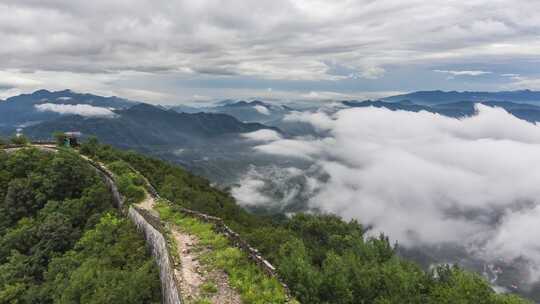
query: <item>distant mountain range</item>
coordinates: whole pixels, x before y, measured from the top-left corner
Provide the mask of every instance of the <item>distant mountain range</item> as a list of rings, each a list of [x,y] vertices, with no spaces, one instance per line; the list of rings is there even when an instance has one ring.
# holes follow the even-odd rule
[[[386,108],[394,111],[399,110],[410,111],[414,112],[425,111],[456,118],[474,115],[475,111],[474,104],[479,103],[493,107],[499,107],[504,109],[513,115],[521,119],[531,122],[536,122],[540,121],[540,106],[529,104],[500,101],[489,101],[485,102],[465,101],[439,104],[425,105],[416,104],[409,101],[393,102],[367,100],[362,102],[356,101],[342,101],[343,104],[350,107],[369,107]]]
[[[178,112],[191,113],[204,112],[228,114],[236,118],[241,121],[267,123],[281,119],[285,115],[291,112],[294,109],[283,105],[274,105],[257,100],[251,101],[232,101],[228,100],[217,103],[215,106],[202,107],[200,108],[184,106],[183,105],[171,107],[171,109]]]
[[[476,93],[458,93],[435,91],[429,93],[421,92],[391,97],[375,101],[343,101],[341,107],[304,108],[300,109],[257,100],[249,101],[228,100],[204,107],[177,106],[171,107],[151,105],[116,97],[106,97],[90,94],[82,94],[67,90],[54,92],[40,90],[33,93],[16,96],[0,102],[0,135],[11,136],[17,128],[23,128],[23,133],[30,137],[43,139],[50,138],[54,131],[81,131],[85,136],[96,135],[103,142],[125,149],[134,149],[144,153],[179,163],[191,170],[223,185],[234,183],[241,173],[247,171],[252,164],[259,166],[291,166],[292,160],[273,157],[260,153],[253,153],[253,147],[261,142],[247,140],[242,134],[263,129],[273,129],[285,136],[321,136],[320,132],[308,123],[284,119],[287,115],[299,111],[322,111],[331,114],[344,107],[383,107],[391,110],[426,111],[452,117],[474,116],[474,104],[478,100],[452,101],[452,98],[460,99],[467,95],[484,96]],[[502,107],[517,117],[532,122],[540,121],[540,104],[536,105],[533,100],[525,104],[523,95],[518,92],[501,92],[497,93],[484,93],[494,98],[517,98],[504,101],[483,101],[485,105]],[[431,95],[435,97],[429,102],[413,102],[419,96]],[[537,92],[519,91],[532,97]],[[294,160],[296,167],[302,167],[301,160]],[[108,115],[98,115],[104,111]]]
[[[196,142],[195,138],[209,138],[211,134],[240,133],[270,127],[278,128],[290,135],[304,135],[314,133],[308,124],[283,119],[289,114],[295,111],[303,111],[284,105],[272,104],[258,100],[248,101],[225,100],[212,106],[196,107],[181,105],[169,107],[153,106],[117,97],[106,97],[90,94],[77,93],[70,90],[56,91],[40,90],[33,93],[16,96],[0,102],[0,134],[12,134],[18,128],[24,128],[26,134],[41,137],[49,135],[50,131],[76,129],[87,134],[101,135],[111,142],[120,143],[125,146],[151,144],[167,144],[180,141],[186,143]],[[422,91],[388,97],[375,101],[343,101],[343,105],[351,107],[384,107],[392,110],[427,111],[453,117],[474,115],[474,103],[480,102],[489,106],[497,106],[505,109],[517,117],[532,122],[540,121],[540,92],[525,90],[523,91],[491,92]]]
[[[28,136],[34,138],[49,138],[54,131],[68,131],[75,130],[87,135],[95,135],[102,141],[119,147],[132,148],[150,146],[172,146],[176,147],[185,146],[202,145],[208,140],[221,136],[255,131],[268,128],[260,123],[243,123],[231,116],[211,113],[199,113],[193,114],[179,113],[169,110],[164,110],[148,104],[138,104],[129,108],[114,111],[117,115],[113,117],[85,117],[78,115],[65,116],[25,128],[24,133]]]
[[[491,101],[501,101],[521,103],[540,103],[540,91],[523,90],[515,91],[487,92],[472,92],[466,91],[462,92],[454,91],[443,91],[437,90],[435,91],[421,91],[387,97],[382,99],[383,101],[392,102],[409,101],[417,104],[428,105],[459,102],[464,101],[484,102]]]
[[[46,90],[40,90],[30,94],[24,94],[12,97],[0,102],[0,130],[4,130],[4,133],[11,132],[18,127],[25,127],[58,118],[62,116],[60,113],[51,111],[41,111],[37,106],[46,104],[51,105],[85,105],[102,108],[111,109],[124,109],[137,104],[135,102],[116,97],[106,97],[90,94],[82,94],[67,90],[53,92]]]
[[[80,131],[86,136],[93,135],[98,136],[101,141],[125,148],[156,147],[156,146],[175,147],[204,145],[210,140],[220,137],[270,128],[258,123],[244,123],[229,115],[217,113],[181,113],[161,107],[132,101],[116,97],[106,97],[90,94],[81,94],[68,90],[53,92],[45,90],[40,90],[30,94],[22,94],[0,102],[1,129],[5,135],[11,134],[18,128],[22,128],[24,134],[32,138],[41,139],[51,138],[53,131]]]
[[[182,105],[169,108],[180,113],[197,113],[202,112],[226,114],[234,117],[243,122],[256,122],[281,129],[290,135],[302,135],[313,134],[314,130],[312,126],[306,123],[289,121],[285,120],[285,116],[295,111],[317,110],[314,108],[308,108],[298,109],[283,105],[272,104],[258,100],[248,101],[242,101],[225,100],[218,102],[213,106],[199,107],[191,107]]]

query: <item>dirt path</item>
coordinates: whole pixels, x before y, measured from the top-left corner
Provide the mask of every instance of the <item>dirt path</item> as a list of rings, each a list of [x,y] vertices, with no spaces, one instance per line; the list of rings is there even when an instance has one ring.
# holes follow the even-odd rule
[[[180,285],[181,294],[186,304],[197,303],[197,300],[206,299],[215,304],[242,304],[240,296],[237,291],[230,287],[227,274],[221,270],[210,270],[200,264],[199,259],[206,249],[199,247],[199,240],[194,236],[183,232],[173,225],[169,225],[172,236],[176,242],[177,254],[180,260],[180,265],[175,268],[175,276]],[[141,203],[137,204],[138,207],[157,214],[153,208],[155,204],[154,198],[147,193],[146,198]]]
[[[237,291],[230,286],[228,276],[224,271],[216,269],[210,270],[199,263],[199,259],[206,249],[200,247],[198,239],[194,236],[184,232],[172,225],[169,225],[178,250],[177,255],[180,260],[180,265],[175,267],[175,276],[180,285],[181,294],[185,304],[190,304],[203,303],[199,300],[205,299],[214,304],[242,304],[241,298]],[[154,209],[155,199],[147,192],[145,199],[136,206],[157,215],[159,214]],[[57,152],[57,148],[53,145],[40,144],[32,146],[47,152]],[[27,147],[15,147],[2,149],[8,153],[11,153]],[[90,158],[81,154],[80,156],[87,161],[91,162]],[[103,164],[96,163],[105,170],[107,170]]]
[[[180,233],[178,230],[174,229],[171,232],[176,242],[178,250],[181,266],[182,268],[175,270],[177,277],[181,278],[180,283],[181,284],[180,288],[183,295],[187,295],[192,299],[197,299],[200,293],[199,290],[203,282],[203,278],[201,274],[201,268],[197,259],[193,251],[193,246],[197,240],[193,237],[187,234]],[[189,300],[186,296],[185,300]]]
[[[234,289],[230,287],[227,274],[220,270],[211,270],[207,269],[199,263],[199,258],[203,252],[198,244],[198,239],[191,235],[182,232],[177,229],[172,229],[172,233],[177,245],[182,266],[178,273],[181,277],[181,290],[187,303],[196,303],[197,299],[205,298],[216,304],[238,304],[242,303],[239,295]]]
[[[137,207],[154,213],[155,212],[153,209],[155,202],[154,198],[148,194],[146,194],[146,196],[144,200],[138,204],[137,203]]]
[[[51,152],[55,153],[58,152],[56,147],[52,145],[33,145],[30,147],[32,147],[36,148],[45,152]],[[1,149],[4,150],[7,154],[12,153],[29,147],[31,146],[26,146],[22,147],[4,148]]]

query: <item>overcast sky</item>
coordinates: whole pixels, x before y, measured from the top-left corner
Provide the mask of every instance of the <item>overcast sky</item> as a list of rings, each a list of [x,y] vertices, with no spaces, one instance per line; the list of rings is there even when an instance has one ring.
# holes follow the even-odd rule
[[[0,0],[0,99],[39,88],[76,90],[162,103],[178,103],[230,98],[303,99],[311,100],[373,97],[406,91],[432,89],[459,90],[475,90],[540,89],[540,2],[532,0],[331,0],[195,0],[114,0],[75,1],[69,0]]]

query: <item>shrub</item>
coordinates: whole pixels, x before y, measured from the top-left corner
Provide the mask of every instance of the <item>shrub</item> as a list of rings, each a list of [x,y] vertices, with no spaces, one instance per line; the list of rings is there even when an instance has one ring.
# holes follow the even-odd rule
[[[98,138],[94,136],[87,139],[80,147],[80,151],[81,153],[91,157],[95,157],[97,154],[99,147],[99,143]]]
[[[17,145],[27,145],[29,142],[28,138],[23,135],[19,135],[21,136],[13,136],[10,141],[11,141],[12,144]]]

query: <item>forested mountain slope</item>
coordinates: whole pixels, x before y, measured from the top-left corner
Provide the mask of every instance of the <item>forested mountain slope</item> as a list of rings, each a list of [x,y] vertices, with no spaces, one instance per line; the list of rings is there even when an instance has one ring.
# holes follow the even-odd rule
[[[402,111],[417,112],[424,111],[432,113],[437,113],[448,117],[461,118],[475,115],[478,112],[476,108],[477,104],[481,104],[487,106],[501,108],[518,118],[531,122],[536,122],[540,121],[540,106],[531,104],[502,101],[462,101],[458,102],[434,104],[428,105],[416,104],[409,101],[392,102],[382,101],[374,101],[368,100],[363,102],[353,101],[344,101],[343,104],[349,107],[368,107],[385,108],[393,111],[402,110]]]
[[[84,136],[90,135],[96,135],[103,141],[122,148],[172,147],[202,145],[209,145],[211,140],[229,135],[235,135],[270,128],[258,123],[243,123],[231,116],[223,114],[205,113],[188,114],[184,113],[177,113],[171,110],[166,110],[146,104],[138,104],[128,109],[115,111],[116,117],[82,117],[77,115],[65,116],[26,128],[23,133],[35,139],[49,139],[52,133],[56,131],[65,132],[75,130],[82,132]]]
[[[61,112],[45,111],[39,106],[48,105],[54,105],[64,107],[68,105],[77,106],[83,105],[105,109],[123,109],[135,105],[136,103],[128,100],[116,97],[106,97],[90,94],[83,94],[74,92],[70,90],[55,91],[39,90],[29,94],[22,94],[8,98],[4,101],[0,100],[0,113],[2,113],[2,119],[0,122],[0,128],[3,127],[13,130],[17,127],[21,127],[33,125],[38,123],[56,119],[62,116]]]
[[[113,207],[109,191],[95,171],[75,153],[64,151],[56,153],[44,152],[30,147],[16,152],[7,153],[0,150],[0,303],[159,303],[161,299],[159,279],[156,267],[147,250],[143,239],[128,220],[121,217]]]
[[[94,139],[81,147],[82,153],[104,162],[121,161],[129,164],[149,179],[162,195],[172,201],[175,206],[188,208],[220,217],[275,265],[281,278],[286,282],[295,298],[303,303],[484,303],[530,303],[516,296],[496,294],[487,281],[479,275],[465,271],[456,266],[440,266],[429,272],[423,271],[420,267],[397,256],[395,248],[384,235],[375,238],[368,236],[367,228],[355,221],[346,222],[336,216],[297,214],[290,218],[283,216],[264,217],[251,214],[238,206],[229,194],[211,187],[208,181],[173,165],[132,152],[124,152],[97,143]]]
[[[450,103],[465,101],[481,102],[482,101],[504,101],[522,103],[532,103],[537,104],[540,100],[540,91],[523,90],[511,91],[488,92],[462,91],[444,91],[436,90],[434,91],[418,91],[400,95],[390,96],[382,99],[385,101],[393,102],[407,100],[415,103],[428,105]]]

